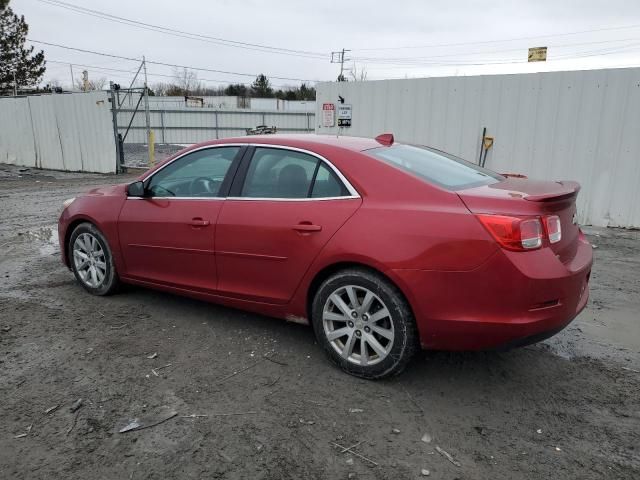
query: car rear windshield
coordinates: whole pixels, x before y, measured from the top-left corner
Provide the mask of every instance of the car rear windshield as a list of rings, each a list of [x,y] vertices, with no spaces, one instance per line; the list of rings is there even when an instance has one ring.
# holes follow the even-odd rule
[[[451,190],[459,190],[494,183],[505,178],[491,171],[456,157],[437,150],[426,147],[409,145],[395,145],[388,147],[381,147],[367,150],[364,152],[395,167],[402,169],[438,186]]]

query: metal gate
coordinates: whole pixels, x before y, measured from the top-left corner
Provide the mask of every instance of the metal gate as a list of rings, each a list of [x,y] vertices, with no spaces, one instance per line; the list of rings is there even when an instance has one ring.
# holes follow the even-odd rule
[[[183,108],[161,108],[154,104],[153,97],[144,98],[144,88],[133,88],[123,89],[113,83],[110,90],[114,128],[114,138],[118,147],[118,156],[121,170],[131,167],[147,167],[164,159],[191,144],[222,138],[236,137],[268,131],[274,131],[278,133],[313,133],[315,129],[315,112],[265,111],[257,111],[246,109],[225,110],[192,106],[187,97]],[[144,106],[148,100],[151,106],[146,110]],[[269,127],[264,129],[258,128],[263,126]]]

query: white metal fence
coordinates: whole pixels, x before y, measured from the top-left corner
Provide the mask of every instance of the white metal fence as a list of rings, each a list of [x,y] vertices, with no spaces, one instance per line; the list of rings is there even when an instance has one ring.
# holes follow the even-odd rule
[[[342,129],[341,134],[372,137],[384,132],[392,132],[397,141],[429,145],[452,153],[473,162],[478,161],[482,131],[486,126],[488,135],[495,137],[495,144],[488,154],[486,166],[496,171],[522,173],[531,177],[554,180],[571,179],[579,181],[583,188],[578,200],[579,219],[582,223],[603,226],[640,227],[640,68],[583,71],[356,82],[322,83],[317,86],[316,133],[337,134],[338,128],[322,128],[322,103],[338,103],[339,94],[353,107],[352,127]]]
[[[184,96],[149,96],[149,105],[151,109],[171,109],[175,110],[180,109],[192,110],[200,108],[207,108],[219,110],[270,111],[315,112],[315,100],[305,101],[284,100],[275,98],[256,98],[232,96],[199,96],[189,97],[188,101]],[[123,108],[135,108],[137,101],[135,96],[130,95],[122,98]]]
[[[30,167],[59,170],[104,173],[114,173],[116,169],[116,150],[110,106],[107,92],[82,93],[0,98],[0,162]]]
[[[155,109],[150,111],[150,124],[155,133],[156,143],[183,144],[196,143],[213,139],[242,136],[246,136],[246,129],[253,128],[259,125],[276,126],[279,133],[299,133],[314,132],[315,127],[314,112],[244,111],[201,109]],[[118,130],[124,136],[129,124],[132,124],[125,138],[125,143],[146,143],[146,123],[144,109],[120,109],[117,116]]]

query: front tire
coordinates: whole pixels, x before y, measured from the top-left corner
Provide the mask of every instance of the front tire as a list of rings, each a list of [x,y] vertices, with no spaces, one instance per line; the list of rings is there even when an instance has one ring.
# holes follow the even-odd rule
[[[92,224],[87,222],[79,225],[74,229],[69,240],[68,253],[72,270],[76,278],[83,288],[92,294],[102,296],[114,293],[119,285],[119,280],[107,240],[99,230]]]
[[[378,379],[399,374],[405,367],[417,349],[418,343],[414,317],[408,304],[401,292],[382,275],[363,269],[347,269],[334,274],[323,283],[315,294],[312,306],[312,321],[316,337],[333,362],[349,374],[368,379]]]

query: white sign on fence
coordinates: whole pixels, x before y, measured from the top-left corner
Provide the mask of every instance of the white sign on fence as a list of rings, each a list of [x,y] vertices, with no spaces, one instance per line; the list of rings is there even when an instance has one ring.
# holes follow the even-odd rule
[[[323,103],[322,108],[322,127],[333,127],[335,124],[335,105],[332,103]]]
[[[339,105],[337,114],[338,120],[338,127],[351,127],[352,111],[352,104],[343,104]]]

